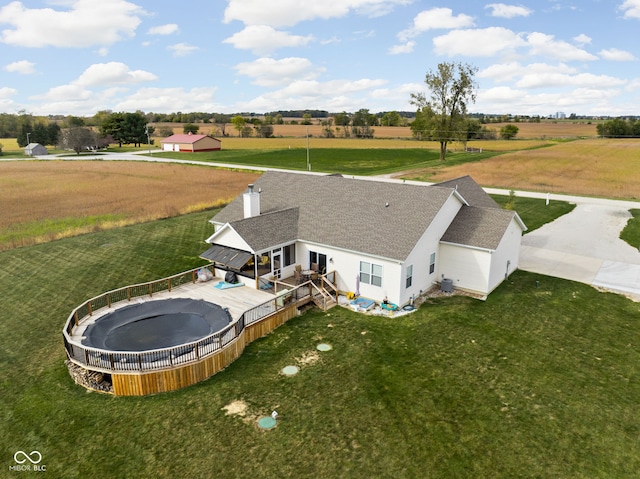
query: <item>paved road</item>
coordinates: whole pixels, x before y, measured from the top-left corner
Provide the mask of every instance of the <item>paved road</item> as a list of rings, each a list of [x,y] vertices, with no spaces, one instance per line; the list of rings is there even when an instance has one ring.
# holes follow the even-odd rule
[[[640,209],[640,202],[623,201],[563,195],[516,191],[517,196],[567,201],[577,205],[573,211],[538,229],[523,236],[519,269],[581,282],[623,294],[640,302],[640,252],[618,238],[631,215],[628,210],[633,208]],[[185,160],[180,160],[143,156],[146,151],[128,153],[64,158],[82,160],[95,159],[106,160],[167,162],[249,169],[265,172],[268,168]],[[368,177],[362,179],[395,181],[389,175],[382,175],[376,178]],[[486,189],[488,193],[508,194],[508,190]],[[35,159],[53,159],[52,155]]]

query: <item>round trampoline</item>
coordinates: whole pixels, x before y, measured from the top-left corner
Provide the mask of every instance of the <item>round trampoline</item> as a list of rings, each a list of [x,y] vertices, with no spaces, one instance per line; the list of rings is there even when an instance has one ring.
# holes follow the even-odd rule
[[[82,345],[113,351],[137,352],[171,347],[196,341],[222,329],[231,322],[232,318],[228,310],[216,304],[204,301],[185,298],[173,298],[175,299],[156,300],[124,307],[97,319],[95,323],[88,326],[82,341]]]

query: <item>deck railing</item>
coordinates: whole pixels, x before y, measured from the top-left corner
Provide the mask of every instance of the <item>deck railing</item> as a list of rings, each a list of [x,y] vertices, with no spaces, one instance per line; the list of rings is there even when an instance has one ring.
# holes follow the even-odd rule
[[[178,346],[140,352],[116,352],[87,346],[72,338],[73,331],[86,317],[91,316],[98,310],[118,302],[144,296],[151,297],[158,292],[171,290],[187,283],[196,283],[197,273],[201,268],[197,268],[166,278],[151,282],[128,286],[102,294],[87,301],[73,310],[69,316],[63,330],[64,345],[69,359],[80,365],[105,372],[148,371],[164,369],[179,365],[197,361],[222,349],[237,338],[245,327],[258,322],[287,307],[293,302],[297,302],[311,295],[311,289],[304,284],[277,295],[273,298],[246,311],[238,318],[223,329],[196,341]],[[201,267],[212,269],[214,265]]]

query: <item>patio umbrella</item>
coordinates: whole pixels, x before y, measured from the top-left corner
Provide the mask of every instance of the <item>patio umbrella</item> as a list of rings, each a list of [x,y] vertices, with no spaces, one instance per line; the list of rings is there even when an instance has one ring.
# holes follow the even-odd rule
[[[356,284],[355,295],[358,296],[360,295],[359,289],[360,285],[360,277],[358,274],[356,277]]]

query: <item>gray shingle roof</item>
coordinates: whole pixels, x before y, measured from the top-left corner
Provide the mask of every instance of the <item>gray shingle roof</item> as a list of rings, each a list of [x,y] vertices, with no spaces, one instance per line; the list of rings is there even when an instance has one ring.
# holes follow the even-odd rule
[[[292,218],[261,219],[271,213],[289,209],[293,205],[298,206],[297,239],[397,260],[404,261],[444,204],[454,194],[454,189],[445,187],[402,184],[370,180],[354,179],[337,176],[322,176],[296,173],[268,171],[255,181],[255,190],[261,189],[261,213],[259,217],[243,220],[243,199],[241,194],[212,219],[216,223],[238,222],[233,224],[240,234],[248,234],[253,244],[268,247],[282,242],[274,239],[274,235],[293,236],[294,225],[284,223]],[[291,231],[278,232],[275,221],[281,221],[280,227]]]
[[[443,236],[441,241],[468,246],[481,248],[491,250],[496,250],[507,228],[512,220],[516,215],[516,212],[499,209],[473,206],[463,206]]]
[[[454,188],[463,196],[470,206],[484,207],[501,209],[500,205],[487,194],[469,175],[436,184],[434,186]]]
[[[278,211],[264,214],[254,217],[230,222],[230,226],[241,235],[253,250],[257,252],[273,246],[292,242],[298,238],[299,207],[294,207]]]

